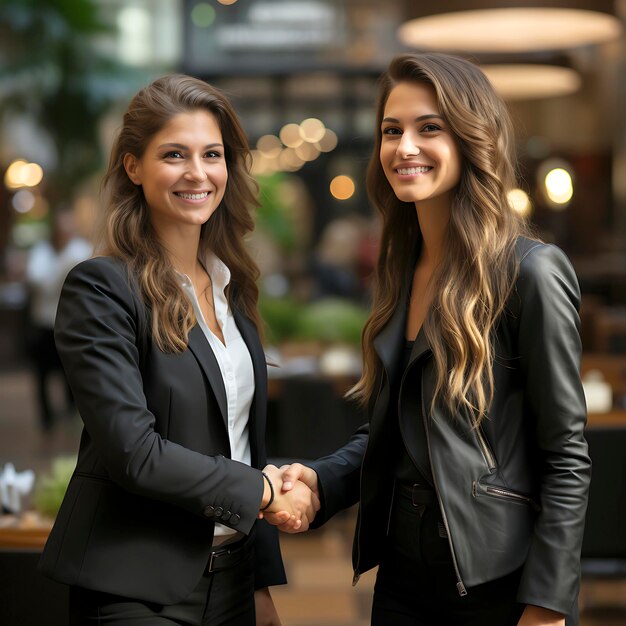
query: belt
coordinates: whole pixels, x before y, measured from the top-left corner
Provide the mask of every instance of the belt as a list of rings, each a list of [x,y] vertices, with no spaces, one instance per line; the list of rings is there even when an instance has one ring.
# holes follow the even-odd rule
[[[204,574],[209,574],[234,567],[243,562],[250,554],[253,544],[252,536],[249,536],[236,543],[212,550],[209,555],[208,562]]]
[[[424,506],[433,507],[438,505],[436,493],[434,489],[428,485],[403,483],[401,482],[395,482],[395,497],[410,501],[413,507]]]

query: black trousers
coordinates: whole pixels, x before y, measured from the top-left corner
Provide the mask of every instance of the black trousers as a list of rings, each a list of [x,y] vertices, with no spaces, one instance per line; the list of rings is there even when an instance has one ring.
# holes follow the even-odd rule
[[[253,542],[249,538],[242,541],[244,551],[236,565],[211,572],[207,571],[191,594],[181,602],[173,605],[162,605],[75,587],[70,589],[70,626],[98,625],[133,626],[170,626],[174,624],[194,626],[255,626],[253,548]],[[214,561],[219,569],[222,558],[218,558]]]
[[[516,626],[525,606],[515,601],[521,573],[517,571],[507,576],[469,589],[467,595],[462,597],[458,594],[454,569],[448,541],[434,493],[430,488],[396,489],[385,555],[380,564],[375,586],[372,613],[372,626],[477,626]]]

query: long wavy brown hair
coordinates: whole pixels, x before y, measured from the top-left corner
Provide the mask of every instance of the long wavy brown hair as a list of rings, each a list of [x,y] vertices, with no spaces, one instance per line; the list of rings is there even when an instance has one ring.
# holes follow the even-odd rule
[[[426,53],[396,56],[380,79],[376,118],[376,140],[366,179],[369,198],[382,217],[381,247],[374,279],[373,310],[363,330],[364,375],[350,393],[366,405],[374,393],[375,382],[381,374],[382,365],[374,349],[373,341],[390,319],[412,274],[422,240],[414,203],[400,202],[387,180],[380,162],[381,133],[380,129],[386,103],[392,89],[401,82],[423,82],[434,88],[441,113],[455,137],[462,157],[462,170],[459,184],[455,188],[449,224],[444,245],[446,253],[432,279],[435,289],[432,305],[424,323],[424,331],[433,353],[436,371],[436,383],[433,405],[441,400],[450,410],[469,414],[476,426],[485,416],[493,396],[493,370],[494,350],[492,332],[505,306],[518,270],[515,252],[516,236],[528,233],[525,225],[511,208],[506,195],[515,182],[513,134],[509,115],[504,104],[482,71],[468,60],[443,54]]]
[[[230,305],[254,321],[261,334],[261,328],[257,309],[258,291],[256,283],[259,269],[245,248],[244,237],[255,225],[250,211],[257,208],[257,187],[249,172],[250,154],[247,139],[231,104],[219,90],[198,79],[183,75],[168,75],[156,80],[142,90],[132,99],[124,116],[122,127],[115,141],[103,183],[104,211],[98,239],[98,253],[120,258],[126,263],[151,313],[152,336],[157,346],[164,352],[180,352],[187,347],[189,332],[196,322],[192,304],[179,284],[178,278],[165,250],[152,226],[142,188],[130,180],[122,163],[127,152],[140,159],[151,139],[176,115],[201,110],[211,113],[215,118],[222,133],[228,177],[224,198],[210,219],[202,226],[200,245],[202,250],[211,249],[231,270],[231,280],[226,293]]]

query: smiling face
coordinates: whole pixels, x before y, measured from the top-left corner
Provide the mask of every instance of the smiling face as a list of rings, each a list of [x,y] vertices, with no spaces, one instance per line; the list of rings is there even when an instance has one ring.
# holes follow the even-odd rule
[[[190,225],[199,227],[207,221],[218,207],[224,195],[228,174],[221,131],[215,117],[204,109],[176,115],[158,132],[153,136],[140,159],[128,153],[124,158],[124,166],[131,182],[142,186],[145,199],[150,211],[151,222],[157,231],[174,226]]]
[[[400,82],[391,91],[385,104],[381,129],[380,161],[386,177],[399,200],[418,204],[431,203],[450,209],[453,191],[460,179],[462,160],[456,140],[440,112],[434,87],[426,82]]]

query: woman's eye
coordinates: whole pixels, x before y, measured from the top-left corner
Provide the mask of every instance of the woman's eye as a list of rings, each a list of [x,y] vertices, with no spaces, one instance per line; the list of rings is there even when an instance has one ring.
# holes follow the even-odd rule
[[[393,127],[388,127],[382,130],[383,134],[390,135],[401,135],[402,131],[400,129]]]
[[[177,151],[170,151],[164,155],[164,158],[169,159],[176,159],[183,158],[181,152]]]
[[[206,157],[213,158],[219,158],[221,157],[221,153],[216,151],[208,151],[205,155]]]
[[[442,128],[435,124],[426,124],[422,129],[423,132],[436,132],[442,130],[440,129]]]

